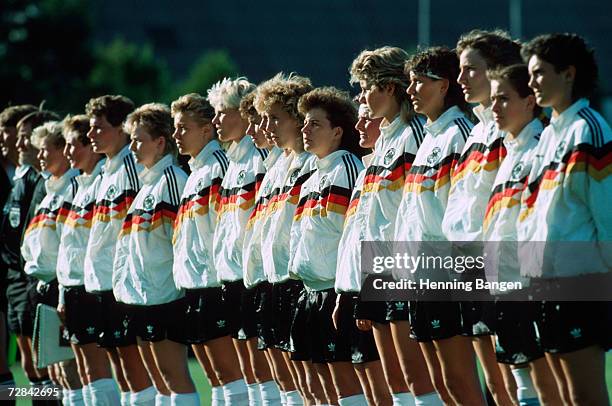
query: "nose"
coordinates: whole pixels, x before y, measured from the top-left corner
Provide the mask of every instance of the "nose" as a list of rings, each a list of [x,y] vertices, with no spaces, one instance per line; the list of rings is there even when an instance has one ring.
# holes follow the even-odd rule
[[[257,130],[256,127],[255,123],[251,122],[249,122],[248,126],[245,132],[248,135],[256,135]]]
[[[528,86],[533,89],[536,89],[537,85],[537,84],[536,80],[535,80],[533,75],[530,75],[530,80],[529,78]]]
[[[407,89],[406,91],[408,95],[414,95],[416,93],[415,90],[416,87],[415,82],[410,82],[410,84]]]
[[[360,132],[365,132],[365,122],[366,122],[365,118],[362,117],[361,116],[355,126],[355,129]]]
[[[493,112],[498,113],[500,110],[499,102],[495,99],[493,99],[492,102],[491,108]]]
[[[358,101],[361,105],[362,104],[366,103],[365,92],[366,91],[362,90],[361,91],[358,97]]]
[[[273,120],[267,119],[266,118],[266,123],[265,130],[266,132],[271,133],[273,132],[275,128],[274,125]]]
[[[212,124],[216,126],[218,126],[218,125],[220,122],[219,118],[219,114],[217,112],[213,118],[212,123]]]
[[[303,134],[309,134],[310,132],[311,127],[309,123],[304,123],[304,124],[301,130]]]
[[[135,140],[131,140],[130,143],[130,150],[134,152],[136,152],[137,148],[136,147],[136,142]]]
[[[457,82],[460,84],[464,84],[465,82],[465,70],[463,69],[461,69],[458,77],[457,78]]]
[[[175,140],[179,140],[180,136],[180,132],[178,128],[175,128],[174,132],[173,132],[172,136]]]
[[[22,149],[24,146],[24,137],[22,136],[18,136],[16,144],[16,148],[18,149]]]
[[[93,140],[94,131],[93,127],[90,127],[89,131],[87,133],[87,137],[91,140]]]
[[[37,159],[39,160],[43,160],[44,154],[43,155],[43,150],[39,150],[37,155]]]
[[[66,144],[63,150],[63,155],[67,158],[69,159],[71,154],[70,153],[70,148],[71,150],[70,144]]]

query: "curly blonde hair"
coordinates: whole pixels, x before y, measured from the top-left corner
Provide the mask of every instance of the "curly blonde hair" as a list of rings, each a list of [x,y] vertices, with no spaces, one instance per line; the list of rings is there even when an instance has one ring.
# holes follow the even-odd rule
[[[215,114],[214,109],[206,98],[196,93],[191,93],[179,97],[179,98],[171,103],[171,114],[174,116],[179,113],[186,114],[194,120],[200,125],[211,123]]]
[[[374,50],[365,50],[360,53],[351,64],[350,71],[350,83],[353,84],[364,81],[368,88],[374,86],[382,88],[388,85],[394,85],[394,95],[395,99],[400,106],[402,119],[407,122],[412,118],[413,114],[411,103],[406,91],[410,84],[410,79],[404,74],[404,65],[409,58],[409,54],[400,48],[396,47],[385,46]]]
[[[260,116],[256,109],[254,105],[257,90],[248,94],[240,101],[239,111],[243,119],[257,122],[260,118]]]
[[[41,125],[34,128],[31,137],[31,144],[38,149],[41,149],[43,141],[47,139],[55,146],[59,148],[64,148],[66,141],[63,135],[61,122],[57,121],[48,121]]]
[[[174,129],[173,121],[170,110],[167,105],[159,103],[148,103],[139,107],[127,116],[124,125],[124,131],[130,135],[136,126],[142,126],[153,139],[162,137],[166,140],[164,154],[171,154],[176,157],[178,153],[177,147],[172,136]]]
[[[238,109],[241,101],[243,97],[255,90],[255,85],[250,82],[244,77],[240,77],[233,80],[229,78],[225,78],[213,85],[207,92],[207,96],[208,100],[215,110]]]
[[[303,122],[303,116],[298,109],[298,104],[300,97],[313,89],[310,79],[293,73],[286,75],[282,71],[270,79],[264,82],[258,86],[254,104],[257,111],[261,113],[269,110],[274,104],[279,103],[282,109],[299,122]]]

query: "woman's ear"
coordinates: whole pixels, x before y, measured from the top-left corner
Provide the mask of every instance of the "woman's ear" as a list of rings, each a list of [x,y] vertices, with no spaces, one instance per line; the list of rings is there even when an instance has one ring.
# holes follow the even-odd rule
[[[440,79],[441,84],[440,86],[440,90],[442,94],[446,95],[449,89],[449,86],[450,84],[448,79]]]

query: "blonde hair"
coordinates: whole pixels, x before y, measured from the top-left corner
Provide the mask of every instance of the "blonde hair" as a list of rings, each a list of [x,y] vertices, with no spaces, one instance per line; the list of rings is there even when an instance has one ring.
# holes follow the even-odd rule
[[[164,154],[171,154],[176,157],[178,153],[177,147],[172,136],[174,129],[173,122],[170,110],[167,105],[159,103],[148,103],[139,107],[127,116],[124,126],[124,131],[130,135],[136,126],[140,126],[144,127],[153,140],[162,137],[166,140]]]
[[[303,116],[298,109],[298,104],[300,97],[313,89],[310,79],[293,73],[287,75],[281,72],[270,79],[264,82],[258,86],[254,104],[257,111],[261,113],[269,110],[274,104],[279,103],[281,108],[301,123],[303,120]]]
[[[31,140],[31,144],[38,149],[41,149],[44,140],[48,140],[55,146],[59,148],[63,148],[65,146],[66,142],[62,132],[62,126],[61,122],[55,121],[49,121],[35,128],[32,133]]]
[[[260,118],[260,114],[257,111],[254,105],[257,90],[250,93],[245,96],[240,102],[239,111],[243,119],[252,121],[256,121]]]
[[[187,115],[193,119],[200,125],[211,123],[215,114],[214,109],[206,98],[196,93],[191,93],[179,97],[179,98],[171,103],[171,113],[174,117],[177,113],[182,113]]]
[[[255,90],[255,85],[251,83],[244,77],[240,77],[234,80],[227,78],[225,78],[213,85],[207,92],[207,99],[215,110],[238,109],[241,101],[243,97]]]
[[[396,47],[385,46],[374,50],[365,50],[360,53],[351,64],[350,71],[350,83],[353,84],[364,81],[367,87],[375,86],[379,88],[389,85],[394,85],[394,96],[401,110],[401,116],[404,121],[408,122],[414,114],[409,98],[406,91],[410,84],[410,79],[404,74],[404,67],[406,62],[409,58],[409,54],[400,48]]]

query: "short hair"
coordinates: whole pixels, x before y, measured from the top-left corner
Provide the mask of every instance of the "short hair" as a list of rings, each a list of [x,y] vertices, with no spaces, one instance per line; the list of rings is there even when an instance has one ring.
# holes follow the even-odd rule
[[[46,122],[51,121],[57,121],[61,118],[55,113],[50,111],[44,110],[41,111],[37,110],[22,117],[17,124],[17,128],[24,125],[29,125],[33,129],[41,125]]]
[[[445,110],[454,105],[458,106],[462,111],[468,111],[468,105],[464,98],[461,88],[456,79],[459,75],[459,61],[457,53],[445,47],[431,47],[413,55],[405,65],[405,72],[408,76],[411,71],[417,74],[431,77],[432,74],[438,77],[449,80],[449,87],[444,102]]]
[[[298,109],[298,104],[300,97],[313,89],[310,79],[293,73],[287,75],[281,72],[269,79],[258,86],[254,102],[256,110],[261,113],[269,110],[275,104],[280,104],[281,108],[300,123],[303,123],[303,116]]]
[[[527,66],[524,64],[516,64],[487,71],[488,80],[507,81],[518,94],[521,98],[525,98],[530,95],[534,95],[533,89],[531,89],[528,85],[530,78]],[[534,116],[538,116],[542,113],[542,108],[536,104],[534,111]]]
[[[82,145],[90,145],[90,140],[87,135],[90,128],[89,117],[83,113],[79,115],[70,115],[66,116],[62,123],[63,127],[64,138],[68,141],[75,137]]]
[[[179,113],[185,114],[192,118],[200,125],[211,123],[215,114],[214,109],[206,98],[196,93],[191,93],[179,97],[179,98],[171,103],[171,114],[173,116]]]
[[[575,78],[572,90],[572,99],[576,100],[583,97],[590,97],[597,87],[598,73],[598,69],[593,48],[592,50],[583,38],[575,34],[565,33],[556,33],[537,36],[523,46],[521,52],[524,62],[528,63],[530,58],[535,55],[548,63],[553,65],[557,73],[568,68],[570,66],[574,66],[576,70]]]
[[[374,50],[365,50],[360,53],[351,64],[350,71],[350,83],[353,84],[364,80],[368,86],[375,86],[382,88],[387,85],[394,85],[395,90],[394,95],[397,102],[401,107],[402,118],[405,122],[409,121],[414,113],[412,107],[409,96],[406,91],[410,84],[410,79],[404,74],[404,65],[409,58],[409,54],[400,48],[396,47],[385,46]]]
[[[62,128],[62,123],[58,121],[48,121],[34,128],[32,133],[31,140],[31,144],[38,149],[40,149],[44,140],[48,139],[55,147],[62,148],[66,145],[66,141],[63,135]]]
[[[462,35],[457,42],[457,54],[458,56],[465,50],[469,48],[476,49],[486,62],[488,69],[494,69],[502,66],[506,66],[521,63],[521,44],[513,40],[508,33],[499,29],[491,31],[480,30],[476,29]]]
[[[208,100],[215,110],[234,109],[238,109],[241,101],[243,97],[255,90],[255,85],[250,82],[244,77],[240,77],[234,80],[227,78],[225,78],[212,85],[212,86],[207,92]]]
[[[256,95],[256,91],[255,91],[248,94],[241,100],[239,108],[240,113],[242,118],[246,120],[252,121],[256,121],[261,117],[255,108],[254,103]]]
[[[106,95],[99,97],[90,99],[86,106],[86,113],[90,118],[96,116],[104,116],[109,123],[114,127],[118,127],[122,125],[128,115],[134,110],[135,106],[131,99],[121,95]]]
[[[356,106],[348,93],[333,87],[322,87],[314,89],[300,97],[298,107],[300,113],[304,116],[312,109],[319,108],[325,111],[327,119],[329,120],[332,127],[340,127],[343,131],[340,146],[339,148],[358,154],[362,152],[358,146],[358,133],[355,127],[358,119]]]
[[[18,122],[25,116],[30,113],[34,112],[38,110],[38,108],[32,105],[17,105],[8,107],[0,113],[0,127],[16,127]]]
[[[131,113],[127,117],[124,124],[124,131],[130,135],[136,126],[142,126],[153,139],[162,137],[166,140],[164,154],[172,154],[176,157],[178,153],[177,147],[172,136],[174,131],[173,119],[170,110],[167,105],[159,103],[150,103],[140,106]]]

